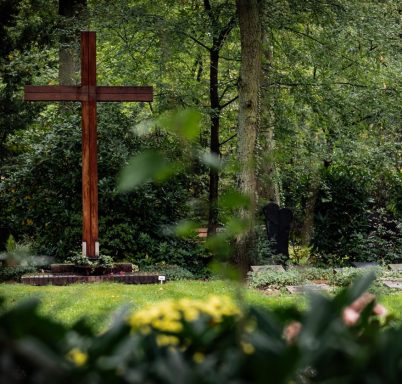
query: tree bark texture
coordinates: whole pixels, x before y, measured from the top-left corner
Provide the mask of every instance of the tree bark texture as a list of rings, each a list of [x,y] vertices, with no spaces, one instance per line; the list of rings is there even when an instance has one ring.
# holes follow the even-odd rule
[[[210,100],[211,106],[210,119],[211,123],[210,134],[210,150],[212,155],[220,156],[219,139],[220,117],[220,107],[218,89],[218,84],[219,49],[216,47],[216,43],[214,40],[214,44],[210,52]],[[217,169],[211,168],[209,178],[209,207],[208,230],[208,235],[215,234],[218,224],[218,202],[219,180],[219,174]]]
[[[258,159],[257,170],[257,181],[258,199],[267,202],[274,202],[280,206],[280,197],[279,176],[274,157],[275,144],[274,129],[275,125],[273,89],[268,86],[270,75],[270,68],[272,68],[273,56],[273,48],[267,40],[267,36],[262,31],[263,35],[262,39],[264,42],[262,49],[262,58],[263,62],[262,67],[269,68],[261,73],[262,85],[265,91],[261,98],[261,128],[258,133],[257,155]]]
[[[78,24],[74,25],[78,21],[83,20],[85,11],[87,6],[87,0],[59,0],[59,14],[63,19],[63,33],[60,37],[59,60],[59,84],[66,85],[74,85],[78,77],[76,75],[79,69],[79,51],[74,48],[74,43],[78,40],[80,29],[82,29]]]
[[[237,0],[237,10],[239,19],[241,48],[241,63],[239,87],[238,145],[238,153],[239,169],[238,182],[240,191],[251,199],[250,209],[240,210],[240,217],[248,221],[248,229],[236,237],[234,261],[244,274],[248,271],[254,246],[254,221],[256,201],[256,191],[257,187],[256,178],[255,150],[257,133],[259,121],[259,99],[261,68],[261,29],[258,4],[258,0]]]

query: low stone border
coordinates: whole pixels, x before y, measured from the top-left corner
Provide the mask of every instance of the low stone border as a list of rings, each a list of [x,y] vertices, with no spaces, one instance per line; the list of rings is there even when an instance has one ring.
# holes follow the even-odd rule
[[[126,273],[124,274],[113,274],[94,276],[88,276],[69,274],[49,274],[25,275],[21,277],[21,281],[23,284],[40,286],[51,285],[62,286],[77,283],[113,282],[128,284],[154,284],[159,283],[158,279],[159,275],[142,273]]]

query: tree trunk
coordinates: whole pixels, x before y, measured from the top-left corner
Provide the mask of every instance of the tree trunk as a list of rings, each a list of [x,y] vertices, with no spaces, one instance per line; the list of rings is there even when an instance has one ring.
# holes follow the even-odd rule
[[[79,34],[81,28],[80,23],[73,25],[79,21],[84,20],[84,15],[87,5],[87,0],[59,0],[59,15],[63,17],[64,26],[63,27],[64,33],[60,36],[59,59],[59,84],[64,85],[75,85],[77,78],[77,73],[80,67],[79,60],[79,53],[75,48]]]
[[[238,177],[239,190],[249,197],[251,202],[249,209],[240,210],[240,217],[248,222],[248,230],[237,236],[235,244],[235,262],[244,274],[248,271],[252,252],[254,247],[254,227],[256,200],[256,190],[255,153],[256,139],[259,120],[259,110],[258,106],[259,100],[261,65],[261,29],[258,4],[258,0],[237,0],[237,10],[239,19],[241,48],[241,62],[239,88],[238,146],[238,160],[240,169]]]
[[[219,55],[219,51],[216,46],[218,44],[214,41],[213,47],[210,52],[210,99],[211,107],[210,118],[211,122],[210,135],[210,150],[212,155],[220,156],[219,139],[220,117],[220,107],[218,89],[218,75]],[[209,193],[209,207],[208,230],[208,236],[216,233],[218,222],[218,199],[219,177],[218,169],[210,168]]]
[[[280,206],[280,194],[278,170],[275,163],[274,154],[275,147],[274,128],[275,127],[273,90],[269,86],[270,70],[272,68],[273,54],[273,47],[265,40],[266,35],[262,32],[265,36],[262,38],[265,43],[262,48],[262,58],[264,66],[270,69],[261,74],[263,81],[263,87],[266,92],[261,96],[261,128],[258,134],[257,155],[258,159],[257,172],[257,184],[258,198],[262,199],[266,202],[274,202]]]

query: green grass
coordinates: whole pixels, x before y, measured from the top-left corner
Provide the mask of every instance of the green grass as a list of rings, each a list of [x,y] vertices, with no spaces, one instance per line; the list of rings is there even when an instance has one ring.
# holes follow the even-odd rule
[[[112,314],[119,308],[125,305],[134,310],[138,309],[164,299],[172,299],[185,297],[199,299],[216,294],[224,294],[236,297],[238,292],[236,286],[230,283],[222,281],[176,281],[161,285],[127,285],[112,283],[84,284],[78,284],[60,287],[56,286],[48,286],[40,287],[18,284],[0,284],[0,296],[5,298],[7,307],[10,307],[22,299],[36,297],[41,300],[41,312],[54,318],[59,321],[69,325],[85,315],[88,322],[99,331],[107,327],[112,318]],[[268,308],[281,307],[296,305],[300,308],[306,307],[306,299],[302,296],[288,295],[282,294],[278,296],[267,296],[256,290],[250,289],[244,289],[244,294],[247,304],[258,305]],[[392,293],[380,296],[379,301],[393,313],[397,319],[402,317],[402,293]]]
[[[44,286],[40,287],[18,284],[0,284],[0,296],[5,298],[7,306],[11,306],[23,299],[35,297],[41,300],[40,310],[44,313],[53,317],[57,320],[66,324],[72,324],[81,317],[85,316],[90,324],[98,330],[102,330],[110,323],[113,312],[124,305],[134,310],[164,299],[188,297],[197,299],[201,299],[214,294],[236,296],[237,290],[234,285],[223,281],[212,281],[208,282],[198,281],[176,281],[161,285],[126,285],[114,283],[82,284],[76,284],[68,286]],[[303,305],[304,300],[293,296],[266,296],[255,290],[245,290],[246,301],[251,304],[269,307],[288,306],[296,303]]]

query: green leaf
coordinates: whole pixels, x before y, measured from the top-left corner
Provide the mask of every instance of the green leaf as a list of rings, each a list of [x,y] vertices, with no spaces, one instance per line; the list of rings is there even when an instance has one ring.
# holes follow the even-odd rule
[[[220,199],[220,204],[223,208],[234,209],[245,208],[249,208],[251,203],[250,198],[246,195],[234,189],[232,189],[222,195]]]
[[[213,169],[220,170],[223,168],[223,163],[220,157],[217,155],[213,153],[208,152],[204,152],[200,154],[199,158],[202,163],[209,167]]]
[[[163,127],[169,131],[173,132],[182,138],[186,140],[191,141],[195,140],[200,134],[201,124],[200,124],[202,115],[197,111],[193,109],[181,109],[176,111],[163,114],[158,120],[158,123]]]
[[[196,231],[200,224],[190,220],[182,220],[184,221],[179,222],[175,228],[175,234],[180,237],[192,237],[196,235]]]
[[[119,183],[119,191],[124,192],[140,187],[145,184],[152,181],[158,182],[162,182],[178,172],[180,168],[178,163],[169,161],[163,154],[155,151],[146,151],[135,156],[131,159],[126,167],[121,172]]]

